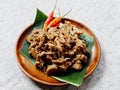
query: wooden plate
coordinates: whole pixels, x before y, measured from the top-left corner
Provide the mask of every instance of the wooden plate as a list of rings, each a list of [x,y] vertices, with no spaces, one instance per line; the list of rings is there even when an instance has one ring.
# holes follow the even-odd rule
[[[20,54],[20,50],[24,43],[28,34],[32,27],[32,25],[31,25],[25,29],[19,37],[17,41],[16,48],[16,58],[18,59],[16,59],[19,66],[22,71],[28,76],[32,79],[36,81],[44,84],[56,86],[67,85],[67,83],[61,82],[49,76],[48,76],[44,73],[37,69],[36,69],[35,65],[30,62]],[[90,61],[90,63],[87,69],[87,71],[84,77],[85,78],[87,77],[94,71],[98,64],[100,60],[101,52],[100,46],[97,38],[93,32],[88,28],[84,25],[74,20],[66,18],[63,18],[68,21],[69,21],[73,24],[77,26],[75,27],[82,29],[84,33],[85,33],[92,36],[94,39],[94,45],[92,51],[92,55]]]

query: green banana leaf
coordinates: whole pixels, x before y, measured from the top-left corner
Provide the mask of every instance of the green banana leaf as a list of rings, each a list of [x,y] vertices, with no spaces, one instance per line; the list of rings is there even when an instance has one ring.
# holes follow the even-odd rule
[[[82,84],[84,77],[84,76],[86,72],[87,67],[89,63],[87,65],[86,63],[86,67],[85,65],[82,70],[78,72],[79,71],[75,71],[68,74],[63,75],[51,76],[54,78],[63,82],[64,82],[77,86],[83,85]],[[34,23],[33,28],[42,28],[44,23],[47,18],[47,16],[42,12],[38,9],[37,10],[36,17]],[[30,56],[28,52],[29,51],[28,48],[29,48],[29,44],[26,40],[23,46],[20,51],[21,54],[28,60],[32,63],[35,64],[35,59]],[[90,36],[86,34],[83,34],[79,37],[86,42],[87,47],[91,53],[92,48],[94,44],[94,40],[93,37]],[[88,62],[90,60],[90,56],[88,56]]]

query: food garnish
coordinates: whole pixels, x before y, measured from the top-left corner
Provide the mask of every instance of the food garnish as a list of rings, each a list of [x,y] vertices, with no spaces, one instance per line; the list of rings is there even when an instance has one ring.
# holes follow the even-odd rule
[[[28,36],[27,40],[30,44],[29,49],[29,54],[35,58],[36,60],[36,67],[49,75],[54,75],[62,73],[69,72],[73,70],[75,70],[80,71],[83,67],[84,65],[87,61],[87,57],[89,54],[89,52],[86,46],[86,44],[84,40],[81,40],[79,36],[83,33],[83,32],[70,23],[71,22],[65,21],[62,26],[58,28],[56,27],[49,27],[46,31],[42,29],[43,30],[36,30],[32,31],[32,33]]]
[[[44,30],[46,30],[47,27],[53,19],[54,17],[54,12],[56,7],[57,1],[57,0],[56,1],[55,5],[53,9],[49,14],[49,15],[44,24],[43,29]]]
[[[54,78],[60,81],[68,83],[73,85],[78,86],[82,85],[82,84],[87,67],[88,66],[91,54],[92,46],[93,48],[94,41],[93,37],[90,36],[86,34],[80,30],[77,29],[77,27],[70,23],[68,19],[68,22],[67,20],[63,21],[66,23],[62,23],[62,21],[61,20],[64,20],[63,16],[62,19],[61,19],[60,16],[55,18],[60,18],[60,19],[57,19],[56,23],[51,27],[49,26],[50,24],[54,19],[50,19],[48,20],[49,22],[46,21],[47,19],[47,17],[43,12],[38,9],[37,8],[37,12],[34,24],[33,25],[32,33],[30,34],[29,35],[27,39],[23,45],[23,46],[20,51],[21,54],[28,60],[37,66],[37,68],[38,68],[37,64],[41,64],[40,66],[39,69],[46,73],[50,75]],[[79,33],[80,34],[73,34],[71,32],[70,38],[72,34],[74,38],[75,37],[78,37],[75,39],[81,42],[80,42],[85,49],[81,52],[84,52],[82,56],[77,54],[73,55],[76,58],[81,58],[78,56],[84,57],[82,67],[80,67],[81,64],[79,65],[75,63],[72,63],[74,61],[78,62],[76,63],[82,63],[80,62],[72,59],[71,57],[63,56],[62,55],[66,53],[66,51],[64,52],[61,51],[65,50],[69,50],[68,51],[71,56],[73,53],[74,50],[72,50],[70,52],[70,47],[71,49],[75,46],[74,43],[75,40],[71,40],[68,37],[70,35],[66,36],[58,35],[63,33],[65,32],[63,31],[72,31],[72,29],[66,29],[62,30],[65,26],[68,28],[66,25],[66,24],[76,30],[72,32],[76,33],[78,31]],[[42,63],[43,61],[40,59],[41,57],[37,60],[37,55],[38,53],[31,53],[33,47],[33,52],[38,45],[41,48],[39,49],[43,49],[47,50],[44,52],[43,51],[38,54],[44,55],[48,55],[45,58],[52,58],[48,56],[55,53],[59,53],[61,54],[58,54],[57,58],[55,57],[53,57],[57,59],[51,59],[52,63],[53,64],[49,65],[49,68],[46,68],[46,64],[44,67],[44,63],[43,63],[43,67],[41,61]],[[72,61],[71,63],[72,68],[68,69],[67,67],[66,69],[64,68],[62,72],[66,71],[65,72],[68,74],[62,74],[64,73],[57,75],[51,75],[53,74],[57,74],[55,73],[50,71],[57,70],[58,68],[58,66],[56,66],[56,63],[60,63],[60,65],[62,61],[68,62]],[[46,46],[51,46],[50,48],[53,46],[55,46],[55,49],[57,49],[60,51],[52,52],[48,51],[49,50],[44,48],[46,48]],[[39,41],[39,36],[41,39],[41,36],[38,35],[41,34],[39,35],[43,34],[44,35],[45,33],[45,37],[44,37]],[[67,48],[63,46],[61,50],[61,46],[63,45],[67,45],[67,47],[68,49],[62,49],[64,48]],[[69,42],[69,39],[71,44],[64,44],[63,43],[67,43],[66,42],[67,39]],[[54,38],[55,39],[56,35],[57,35],[58,39],[55,40],[51,40]],[[50,16],[51,18],[55,16],[52,13]],[[45,26],[45,28],[43,28],[45,23],[45,21],[47,22]],[[64,42],[63,38],[67,38]],[[44,69],[40,69],[40,68],[41,67],[45,68]],[[73,68],[74,68],[74,71],[72,71],[71,70],[72,69]],[[70,70],[70,71],[69,73],[67,70],[67,69]],[[72,44],[74,46],[71,48],[71,46]],[[31,40],[29,39],[32,37],[33,37]],[[32,39],[33,41],[35,43],[32,43]],[[61,62],[56,62],[57,60]],[[41,43],[42,41],[43,38],[43,43]],[[42,47],[43,44],[45,47]],[[78,46],[80,45],[76,43]],[[47,62],[49,61],[45,61],[45,63]],[[58,32],[60,34],[57,34]],[[62,44],[61,44],[61,40],[62,42]],[[75,54],[76,52],[76,51],[74,52]],[[69,64],[65,65],[66,66]],[[58,22],[59,20],[60,22]],[[57,33],[55,33],[56,31]],[[55,35],[53,35],[54,33]],[[77,48],[75,49],[77,50]],[[51,50],[53,49],[49,49]],[[62,54],[60,53],[62,52]],[[60,57],[61,55],[62,57]],[[43,59],[45,60],[47,59]],[[47,40],[44,40],[45,39]],[[37,43],[38,42],[40,43]],[[50,45],[47,45],[48,44]],[[76,67],[77,66],[79,67]]]

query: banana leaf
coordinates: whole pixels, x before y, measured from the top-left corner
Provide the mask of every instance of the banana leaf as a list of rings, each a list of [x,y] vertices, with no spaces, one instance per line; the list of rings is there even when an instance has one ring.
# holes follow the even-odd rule
[[[78,86],[82,85],[83,79],[84,79],[84,75],[85,75],[88,64],[89,64],[90,56],[88,56],[88,62],[83,68],[81,71],[75,71],[68,74],[61,75],[51,76],[54,78],[63,82],[65,82],[73,85],[78,87]],[[44,23],[47,18],[47,17],[43,12],[38,9],[37,10],[36,17],[34,23],[33,28],[42,28]],[[21,54],[28,60],[32,63],[35,64],[35,59],[31,57],[29,53],[28,54],[29,49],[28,51],[29,45],[29,44],[26,40],[23,46],[20,51]],[[80,38],[86,42],[87,47],[91,53],[92,48],[94,44],[94,40],[93,37],[90,36],[86,34],[82,34],[81,36],[80,34]]]

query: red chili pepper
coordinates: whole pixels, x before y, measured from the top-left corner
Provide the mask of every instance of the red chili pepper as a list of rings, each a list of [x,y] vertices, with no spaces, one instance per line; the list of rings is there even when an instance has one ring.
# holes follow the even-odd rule
[[[49,16],[46,21],[47,25],[53,20],[54,12],[52,12],[54,11],[50,12]]]
[[[54,12],[52,11],[49,15],[49,16],[45,22],[43,28],[44,31],[52,20],[53,20]]]
[[[68,12],[61,17],[57,17],[52,20],[49,25],[49,27],[53,27],[56,26],[60,21],[61,23],[62,18],[68,14],[71,10],[68,11]]]
[[[60,22],[61,22],[62,17],[57,17],[51,21],[49,25],[49,27],[54,27],[55,26]]]
[[[53,19],[54,13],[55,7],[56,9],[57,0],[56,0],[55,5],[52,12],[51,11],[47,19],[44,24],[43,29],[44,30],[46,30],[47,27]]]
[[[55,27],[59,27],[60,23],[59,21],[55,26]]]

